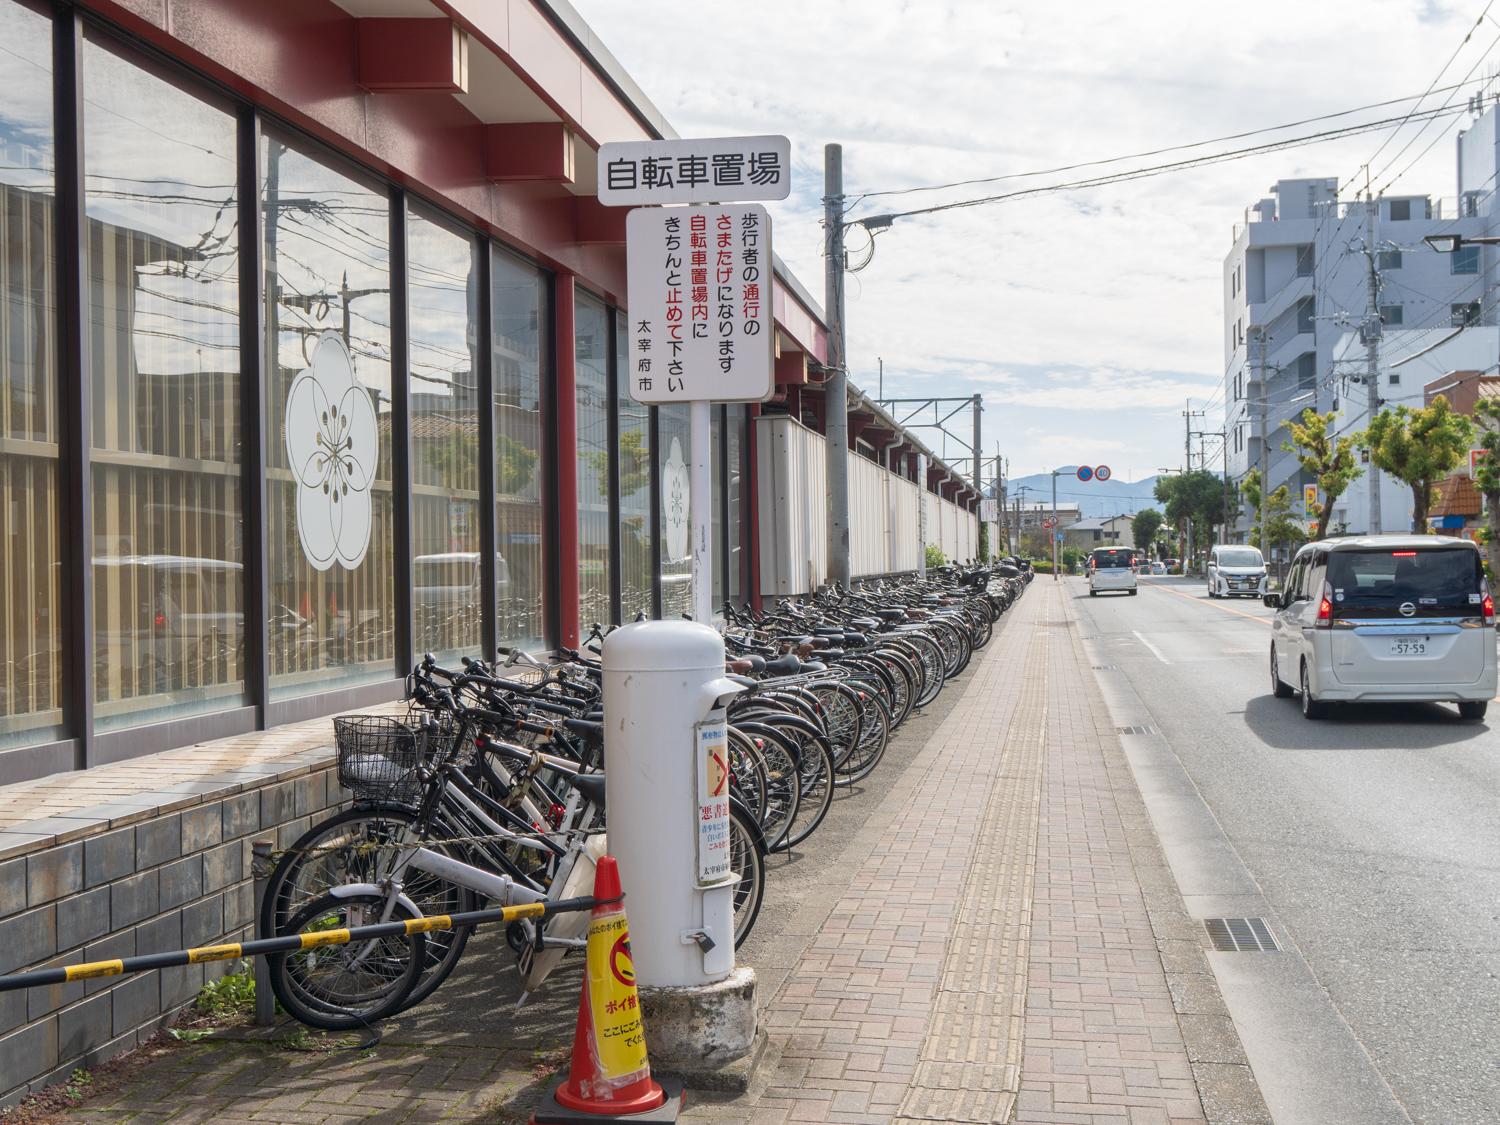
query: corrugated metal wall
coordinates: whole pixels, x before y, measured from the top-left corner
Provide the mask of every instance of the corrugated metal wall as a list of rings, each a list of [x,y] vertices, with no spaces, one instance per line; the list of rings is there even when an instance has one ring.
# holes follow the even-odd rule
[[[760,523],[761,593],[778,596],[806,593],[821,584],[827,577],[826,439],[786,416],[758,418],[756,429]],[[940,545],[948,560],[964,560],[977,556],[977,516],[858,456],[849,457],[849,486],[851,574],[857,577],[917,570],[919,563],[918,502],[927,506],[927,542]]]

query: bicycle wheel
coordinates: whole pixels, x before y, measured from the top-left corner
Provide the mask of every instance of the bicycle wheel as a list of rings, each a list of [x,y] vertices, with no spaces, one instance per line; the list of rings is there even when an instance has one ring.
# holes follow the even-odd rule
[[[270,982],[279,1002],[288,1013],[305,1025],[326,1030],[344,1030],[365,1026],[400,1011],[420,976],[425,957],[425,934],[415,933],[352,941],[344,944],[319,945],[269,957]],[[305,904],[290,920],[282,936],[313,935],[384,921],[405,921],[416,916],[397,904],[389,919],[382,917],[387,900],[379,894],[358,894],[340,898],[330,893]]]
[[[280,857],[268,878],[257,928],[262,937],[283,935],[292,918],[309,903],[336,887],[354,883],[377,883],[388,877],[401,846],[417,839],[416,811],[404,805],[366,804],[347,809],[311,828]],[[476,896],[468,890],[422,870],[403,872],[403,892],[424,915],[451,914],[476,909]],[[437,988],[456,965],[471,933],[470,929],[432,932],[425,944],[421,978],[406,997],[407,1005],[417,1004]],[[457,848],[436,844],[434,850],[455,855]],[[460,834],[436,827],[438,837]]]
[[[799,797],[796,815],[791,826],[773,850],[779,851],[786,850],[803,842],[821,825],[831,805],[835,786],[835,770],[833,757],[825,740],[803,734],[797,749],[799,784]],[[783,734],[779,729],[775,735],[791,740],[796,739],[798,732],[790,731]]]
[[[867,777],[876,767],[882,759],[889,741],[890,722],[884,698],[879,693],[867,692],[862,700],[861,723],[855,749],[838,767],[838,783],[844,785],[851,785]]]
[[[788,832],[796,818],[800,795],[799,760],[795,742],[775,737],[776,731],[760,722],[739,724],[740,730],[754,739],[764,766],[765,802],[761,811],[761,827],[768,848],[775,849]]]
[[[765,881],[764,840],[741,809],[732,807],[730,822],[730,857],[731,869],[740,878],[733,891],[734,942],[737,949],[753,929],[764,897]]]

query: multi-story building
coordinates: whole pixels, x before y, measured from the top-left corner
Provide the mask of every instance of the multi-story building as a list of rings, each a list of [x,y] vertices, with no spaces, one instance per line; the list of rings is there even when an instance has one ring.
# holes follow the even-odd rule
[[[1340,412],[1340,430],[1359,430],[1368,424],[1366,340],[1372,332],[1382,336],[1376,374],[1382,404],[1401,400],[1403,379],[1417,396],[1434,364],[1464,363],[1480,341],[1467,335],[1451,357],[1443,337],[1454,327],[1495,323],[1487,279],[1494,271],[1482,247],[1467,247],[1454,254],[1440,254],[1422,241],[1430,234],[1481,235],[1488,227],[1486,200],[1466,185],[1461,161],[1458,202],[1437,200],[1425,195],[1388,195],[1340,202],[1336,178],[1278,180],[1268,196],[1248,208],[1224,263],[1224,417],[1228,473],[1236,481],[1269,458],[1267,476],[1272,489],[1287,483],[1295,496],[1309,483],[1293,455],[1282,450],[1287,423],[1309,407]],[[1461,149],[1476,149],[1470,164],[1487,169],[1492,184],[1495,157],[1496,115],[1491,110],[1460,141]],[[1343,505],[1350,531],[1367,530],[1368,499],[1359,502],[1353,489]],[[1406,503],[1381,522],[1384,530],[1401,529]],[[1253,521],[1243,512],[1234,537],[1243,539]],[[1420,372],[1393,366],[1403,360],[1420,364]],[[1476,133],[1491,137],[1487,148],[1469,138]]]

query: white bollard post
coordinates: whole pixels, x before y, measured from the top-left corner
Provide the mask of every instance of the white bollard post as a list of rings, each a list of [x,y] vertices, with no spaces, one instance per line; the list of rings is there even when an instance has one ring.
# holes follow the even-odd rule
[[[646,1016],[649,1050],[656,1065],[687,1072],[718,1066],[748,1054],[755,1039],[754,973],[735,966],[732,895],[736,879],[728,867],[729,799],[723,707],[742,687],[725,676],[723,640],[713,628],[694,621],[632,623],[610,633],[603,645],[606,798],[609,852],[617,858],[630,921],[632,960]]]

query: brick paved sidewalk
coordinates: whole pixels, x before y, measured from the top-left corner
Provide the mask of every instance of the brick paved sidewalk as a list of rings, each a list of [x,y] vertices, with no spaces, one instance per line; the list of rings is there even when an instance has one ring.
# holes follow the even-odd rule
[[[1069,585],[1037,581],[979,661],[961,699],[851,847],[849,888],[831,907],[822,931],[762,1014],[781,1056],[775,1069],[749,1095],[690,1107],[688,1118],[740,1122],[1062,1122],[1177,1125],[1207,1120],[1173,1002],[1161,950],[1133,865],[1150,862],[1152,881],[1168,880],[1140,801],[1084,652]],[[1235,1109],[1259,1103],[1252,1086]]]

